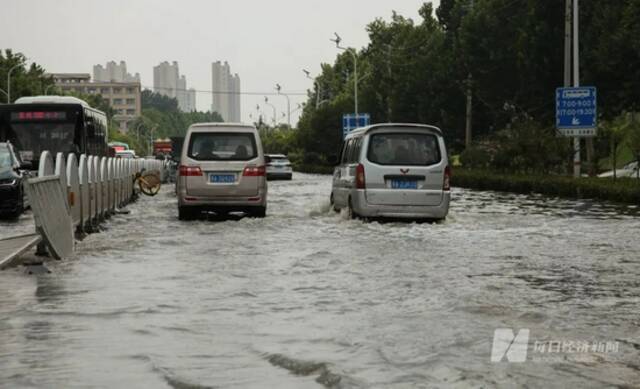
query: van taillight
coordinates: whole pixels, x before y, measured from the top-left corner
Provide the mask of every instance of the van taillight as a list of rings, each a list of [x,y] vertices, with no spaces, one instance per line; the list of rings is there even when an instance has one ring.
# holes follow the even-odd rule
[[[266,172],[265,166],[246,166],[243,172],[243,176],[265,176]]]
[[[194,166],[190,166],[180,165],[179,168],[179,175],[182,176],[186,177],[191,176],[202,176],[202,172],[200,168],[201,167]]]
[[[443,189],[444,191],[448,191],[450,190],[451,170],[450,166],[447,166],[445,169],[444,174],[444,178]]]
[[[364,167],[362,164],[358,164],[356,168],[356,177],[355,175],[356,187],[358,189],[365,189],[365,172]]]

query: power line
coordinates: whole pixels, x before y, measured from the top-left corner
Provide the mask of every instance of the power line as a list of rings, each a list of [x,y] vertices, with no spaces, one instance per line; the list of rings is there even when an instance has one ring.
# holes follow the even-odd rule
[[[164,87],[153,87],[146,85],[142,85],[142,88],[152,90],[164,90],[186,92],[193,91],[197,93],[215,94],[230,95],[235,95],[239,94],[241,95],[264,96],[266,95],[271,96],[275,96],[280,95],[276,92],[246,92],[224,91],[203,90],[189,89],[174,88]],[[307,96],[307,92],[282,92],[279,94],[285,94],[293,96]]]

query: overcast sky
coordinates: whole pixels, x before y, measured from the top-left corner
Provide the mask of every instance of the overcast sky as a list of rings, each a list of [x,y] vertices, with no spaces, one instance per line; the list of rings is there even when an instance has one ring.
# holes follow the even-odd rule
[[[186,75],[188,86],[201,90],[211,90],[211,61],[228,61],[233,71],[240,74],[243,92],[273,92],[276,83],[280,83],[285,91],[301,93],[311,88],[311,81],[304,77],[303,67],[317,75],[321,62],[333,62],[337,53],[335,45],[329,41],[335,31],[342,36],[345,45],[361,47],[368,42],[365,26],[378,16],[388,20],[393,10],[404,16],[419,20],[418,10],[424,0],[273,0],[269,1],[251,0],[183,0],[179,1],[131,0],[2,0],[0,16],[0,48],[11,48],[24,54],[50,72],[77,72],[92,73],[92,66],[112,60],[126,60],[129,73],[141,73],[143,87],[153,87],[153,66],[163,61],[178,61],[181,73]],[[273,109],[264,107],[263,96],[242,96],[242,119],[249,123],[249,113],[255,114],[257,103],[271,118]],[[211,94],[197,93],[197,105],[200,110],[209,110],[211,102]],[[269,99],[276,105],[279,117],[286,110],[286,99],[276,96]],[[292,96],[292,111],[305,96]],[[294,124],[297,120],[297,113],[291,117]]]

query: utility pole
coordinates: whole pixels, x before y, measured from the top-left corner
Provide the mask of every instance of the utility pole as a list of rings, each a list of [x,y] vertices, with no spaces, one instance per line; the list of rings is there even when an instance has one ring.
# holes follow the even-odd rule
[[[392,77],[391,60],[392,62],[392,46],[388,44],[387,49],[388,60],[387,63],[387,70],[388,82],[391,83]],[[387,122],[390,123],[392,122],[392,115],[391,98],[390,93],[391,95],[390,87],[387,91]]]
[[[572,57],[572,0],[565,0],[565,26],[564,49],[564,87],[570,87],[572,83],[572,63],[571,65]],[[576,140],[570,140],[569,143],[572,143]]]
[[[471,146],[472,138],[472,124],[473,114],[472,107],[473,103],[472,88],[472,75],[470,71],[469,71],[466,83],[466,106],[465,139],[465,149],[467,149]],[[471,0],[470,5],[470,11],[472,11],[474,6],[474,2],[475,1]]]
[[[580,87],[579,54],[579,0],[573,0],[573,73],[574,77],[573,82],[573,87]],[[581,177],[581,154],[580,156],[581,143],[579,137],[574,137],[574,177]]]
[[[572,13],[572,0],[566,0],[565,9],[565,28],[564,51],[564,87],[571,87],[571,59],[572,27],[571,23]]]
[[[465,137],[465,148],[469,148],[471,146],[472,136],[472,106],[473,102],[472,91],[472,76],[469,72],[466,84],[466,114]]]

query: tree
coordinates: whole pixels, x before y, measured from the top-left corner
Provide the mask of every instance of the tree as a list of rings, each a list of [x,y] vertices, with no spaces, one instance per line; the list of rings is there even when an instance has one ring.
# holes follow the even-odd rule
[[[45,70],[34,62],[28,68],[26,65],[27,58],[21,53],[15,53],[10,49],[6,49],[3,54],[0,49],[0,75],[4,75],[0,79],[0,101],[6,102],[8,89],[6,76],[11,69],[14,68],[11,74],[11,103],[17,99],[24,96],[30,96],[43,94],[46,89],[54,84],[52,78],[45,75]]]
[[[141,93],[141,102],[143,109],[148,108],[154,108],[161,111],[173,112],[177,112],[179,111],[177,99],[173,98],[145,89]]]

